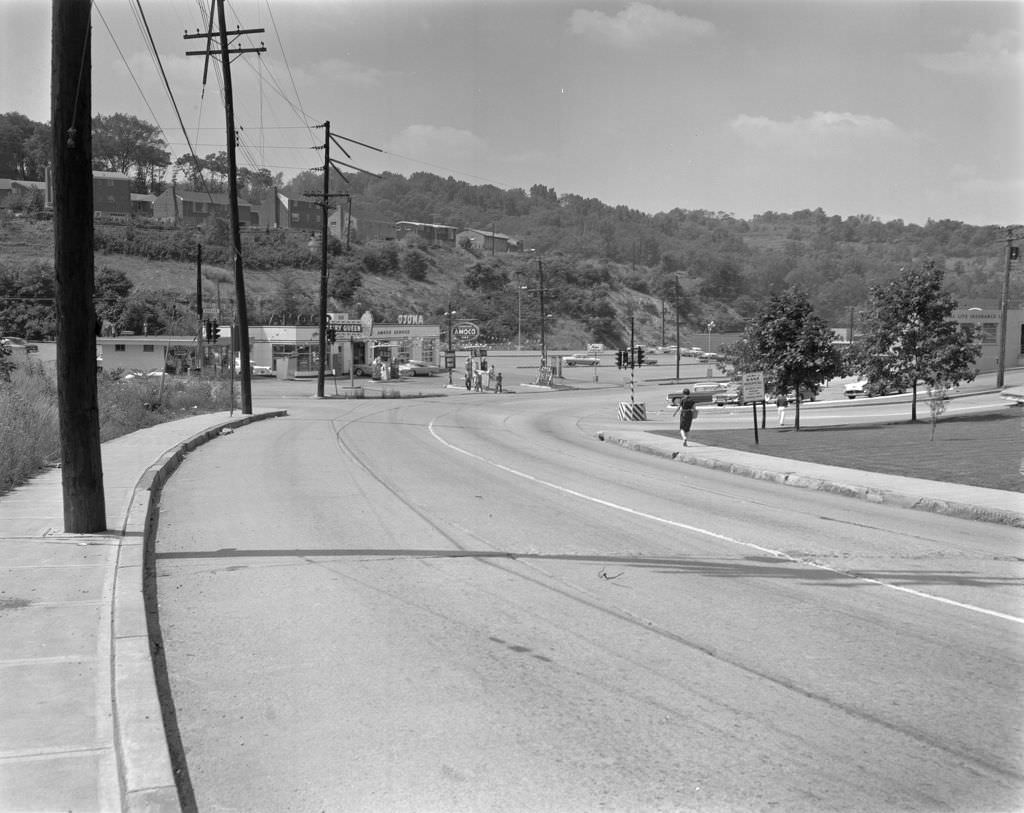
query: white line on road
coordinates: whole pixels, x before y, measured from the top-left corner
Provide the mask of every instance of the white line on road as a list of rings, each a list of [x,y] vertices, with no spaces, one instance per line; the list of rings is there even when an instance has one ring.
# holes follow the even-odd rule
[[[641,518],[754,550],[792,563],[814,568],[848,578],[886,588],[909,595],[1015,623],[1024,624],[1023,618],[923,592],[919,590],[848,572],[809,560],[795,557],[784,552],[734,538],[713,531],[655,515],[574,490],[504,465],[452,444],[438,434],[432,420],[427,429],[437,441],[453,451],[525,480],[586,501]]]

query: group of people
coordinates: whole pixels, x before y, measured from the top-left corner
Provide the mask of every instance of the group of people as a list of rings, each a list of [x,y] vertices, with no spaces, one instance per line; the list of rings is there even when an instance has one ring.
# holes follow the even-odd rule
[[[502,374],[493,365],[489,365],[487,361],[482,361],[479,367],[474,366],[470,358],[466,362],[465,385],[467,391],[481,392],[490,390],[490,384],[493,379],[495,393],[502,393]]]
[[[689,389],[684,389],[682,399],[674,415],[679,415],[679,430],[684,448],[688,445],[688,436],[692,429],[693,422],[697,415],[695,398],[694,400]],[[783,428],[786,410],[789,405],[789,400],[785,392],[778,392],[775,402],[778,416],[778,426]]]

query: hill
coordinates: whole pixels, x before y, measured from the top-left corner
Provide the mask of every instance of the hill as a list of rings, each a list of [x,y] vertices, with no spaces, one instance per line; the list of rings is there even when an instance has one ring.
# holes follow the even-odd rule
[[[349,250],[337,243],[331,245],[329,277],[332,310],[358,313],[369,308],[383,322],[409,312],[440,323],[450,309],[479,323],[486,341],[517,342],[521,325],[525,344],[539,335],[541,271],[544,276],[546,332],[560,346],[576,349],[591,341],[620,346],[628,341],[631,315],[638,343],[674,342],[677,301],[682,334],[704,336],[706,322],[715,321],[715,331],[739,331],[767,296],[796,284],[806,289],[817,312],[830,323],[845,326],[866,299],[869,287],[887,280],[903,266],[931,259],[945,269],[947,286],[962,303],[998,300],[1003,272],[1004,229],[945,220],[918,225],[894,221],[883,223],[868,215],[842,218],[817,209],[787,214],[768,212],[745,221],[721,212],[682,210],[650,214],[536,186],[528,190],[501,190],[418,172],[410,177],[355,175],[343,190],[352,194],[353,214],[362,223],[408,220],[493,230],[515,237],[525,251],[493,256],[464,248],[433,246],[418,238],[355,241]],[[196,243],[204,244],[204,297],[208,310],[219,295],[225,313],[235,295],[224,223],[196,232],[138,223],[97,223],[97,271],[117,289],[119,299],[105,303],[106,315],[125,329],[168,329],[194,321]],[[312,321],[317,310],[320,277],[318,252],[310,252],[307,233],[253,231],[245,234],[243,250],[250,321]],[[40,337],[53,332],[44,308],[26,307],[26,300],[42,291],[33,279],[45,274],[53,255],[51,222],[0,214],[0,318],[4,331]],[[319,187],[315,173],[297,177],[283,192]],[[1015,280],[1010,299],[1019,301],[1024,293],[1021,281]]]

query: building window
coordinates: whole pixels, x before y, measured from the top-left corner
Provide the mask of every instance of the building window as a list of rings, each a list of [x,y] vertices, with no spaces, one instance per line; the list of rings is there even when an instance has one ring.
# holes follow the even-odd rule
[[[114,351],[117,352],[126,352],[126,345],[122,344],[115,344],[114,347]]]
[[[150,353],[155,351],[155,346],[151,344],[144,344],[142,350],[143,348],[143,352],[148,352]]]
[[[987,322],[981,324],[979,328],[979,333],[983,344],[997,344],[998,323]]]

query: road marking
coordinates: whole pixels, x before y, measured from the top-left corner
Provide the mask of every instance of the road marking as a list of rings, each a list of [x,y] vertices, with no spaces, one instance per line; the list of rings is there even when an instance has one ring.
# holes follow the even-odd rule
[[[931,594],[919,590],[848,572],[816,562],[792,556],[784,552],[741,540],[709,530],[645,512],[568,488],[494,461],[450,443],[439,435],[434,427],[435,421],[431,420],[427,428],[431,435],[440,443],[451,450],[517,477],[573,497],[654,522],[744,547],[789,562],[813,568],[847,578],[890,589],[894,591],[1015,623],[1024,624],[1024,617],[1019,617]]]

